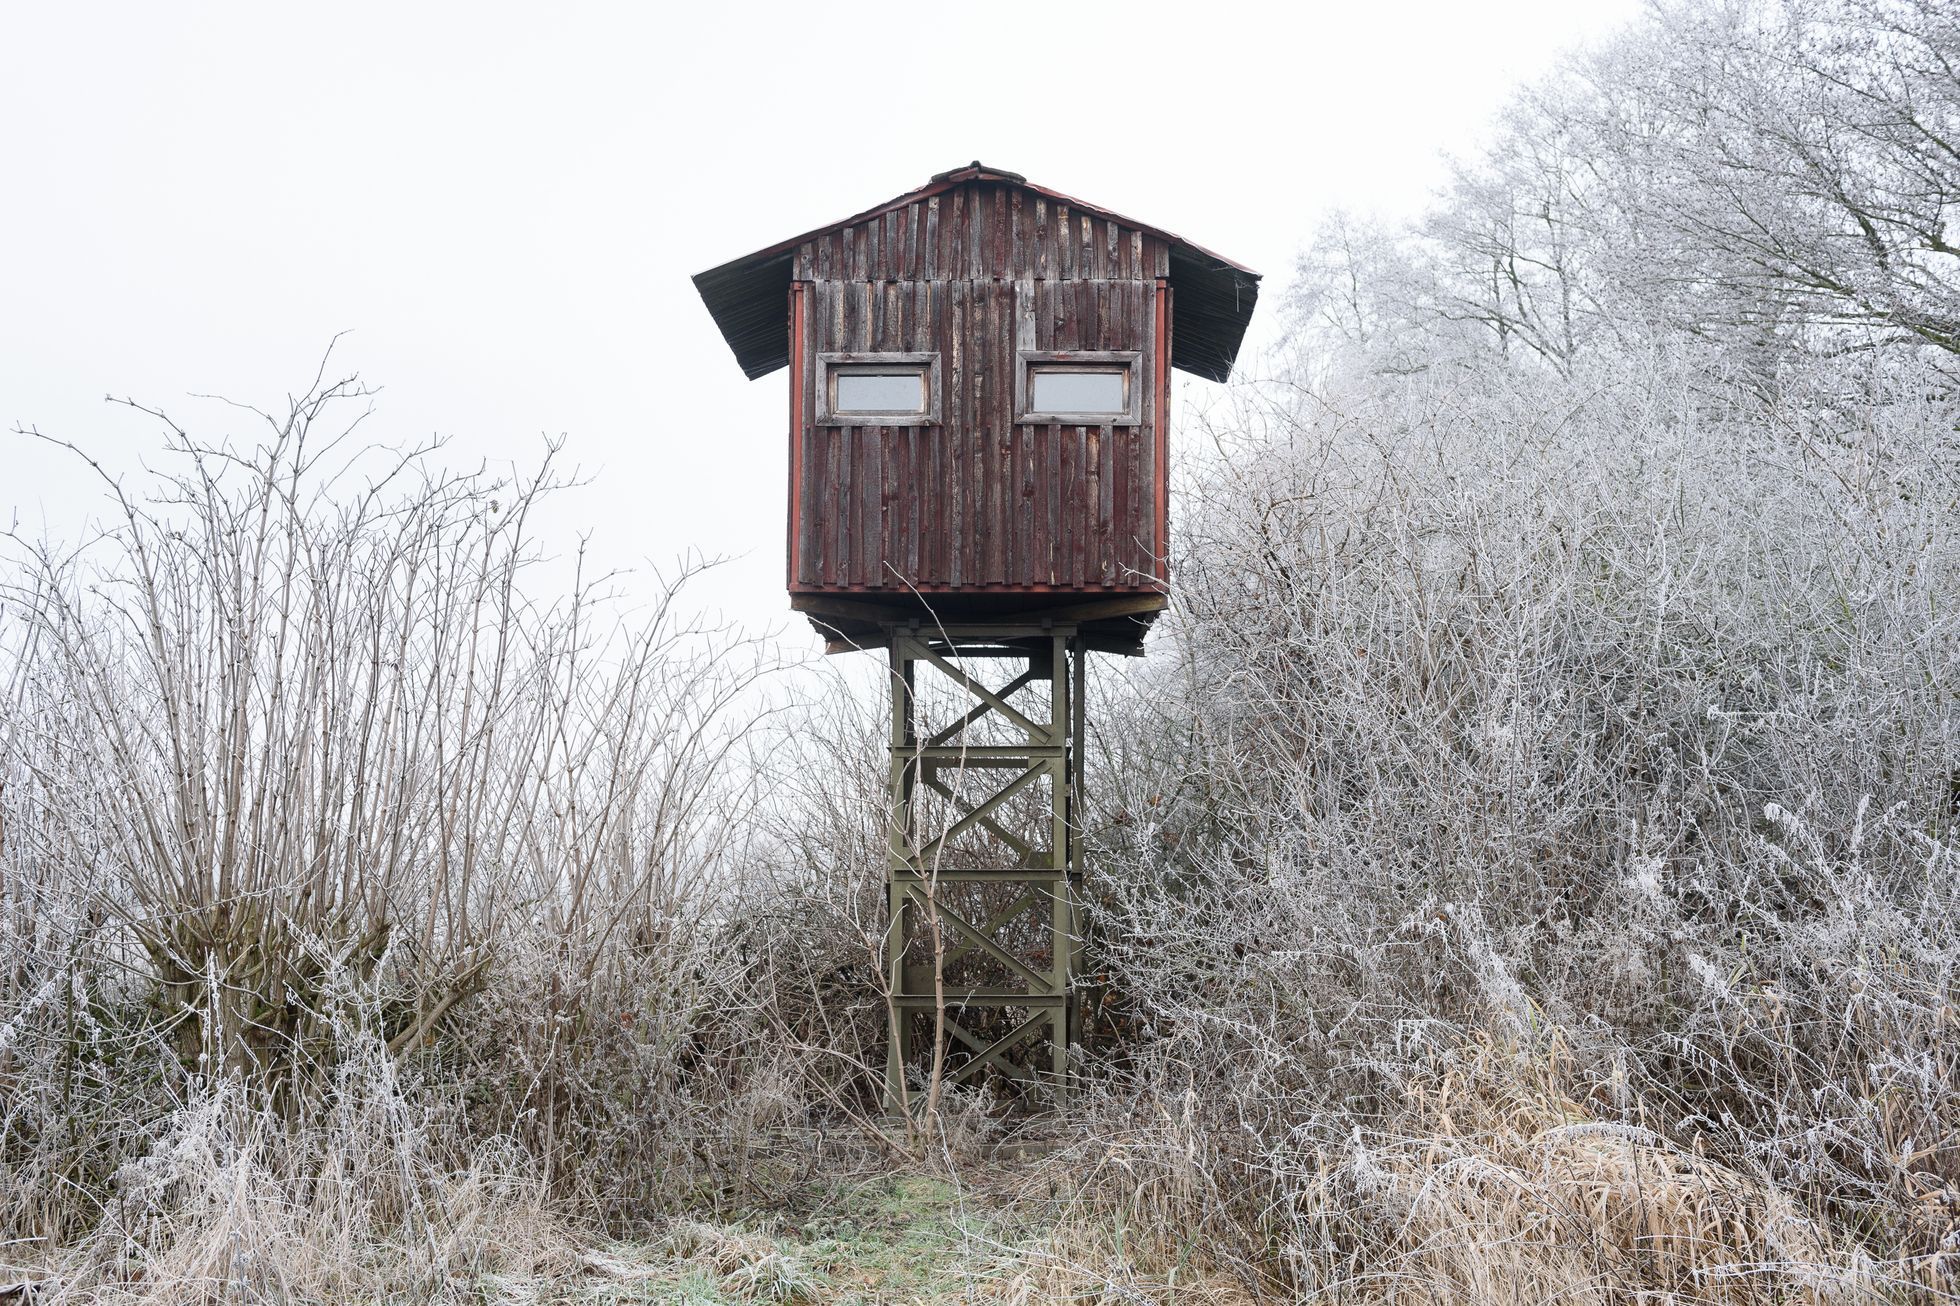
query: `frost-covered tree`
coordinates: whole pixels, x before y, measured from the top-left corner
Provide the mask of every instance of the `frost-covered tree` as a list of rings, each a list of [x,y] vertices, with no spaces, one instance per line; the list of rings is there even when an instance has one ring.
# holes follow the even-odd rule
[[[1601,48],[1575,57],[1509,107],[1480,151],[1453,164],[1451,182],[1424,220],[1401,232],[1368,232],[1340,222],[1325,232],[1303,264],[1295,308],[1376,342],[1384,367],[1408,367],[1407,332],[1419,332],[1430,362],[1491,356],[1527,358],[1565,373],[1586,350],[1635,351],[1669,334],[1698,340],[1738,375],[1771,378],[1793,351],[1816,354],[1902,343],[1950,356],[1960,352],[1960,239],[1953,227],[1960,190],[1960,17],[1936,0],[1792,0],[1788,4],[1667,5]],[[1465,323],[1475,351],[1461,353]]]

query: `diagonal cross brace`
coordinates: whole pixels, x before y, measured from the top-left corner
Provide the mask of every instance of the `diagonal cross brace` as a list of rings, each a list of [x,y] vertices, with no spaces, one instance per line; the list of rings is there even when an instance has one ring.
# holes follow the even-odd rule
[[[1012,833],[987,814],[988,806],[972,810],[979,824],[1011,847],[1025,863],[1033,859],[1033,846]],[[928,773],[923,776],[923,782],[930,788],[944,797],[956,803],[961,801],[953,788],[947,785],[935,775]]]
[[[968,727],[976,723],[995,710],[992,703],[984,699],[974,707],[926,741],[927,747],[937,747],[948,743]],[[1039,668],[1032,668],[1014,679],[997,692],[996,697],[1002,700],[1009,699],[1036,679]]]
[[[1000,945],[994,937],[947,906],[924,892],[923,886],[910,885],[907,890],[914,899],[933,909],[939,917],[951,925],[982,951],[1015,972],[1028,984],[1031,997],[1051,995],[1054,990],[1051,978],[1035,971]]]
[[[988,1066],[998,1063],[1001,1069],[1017,1079],[1030,1078],[1027,1071],[1004,1060],[1005,1053],[1044,1023],[1050,1022],[1054,1019],[1047,1010],[1038,1010],[984,1050],[980,1041],[949,1018],[946,1023],[962,1041],[979,1051],[979,1055],[950,1074],[950,1081],[956,1083],[964,1081]]]
[[[948,842],[988,818],[989,813],[1051,768],[1049,762],[1043,759],[1036,761],[1018,776],[993,795],[983,801],[936,836],[909,858],[921,874],[928,873],[927,866]]]
[[[997,931],[1039,902],[1045,894],[1040,886],[1030,888],[1008,906],[996,912],[978,928],[991,937],[997,938]],[[947,953],[943,961],[949,966],[975,950],[977,945],[965,944]]]
[[[983,684],[921,643],[918,650],[921,656],[988,706],[1011,720],[1021,727],[1032,741],[1044,744],[1051,743],[1051,730],[1049,726],[1038,724],[1013,707]]]

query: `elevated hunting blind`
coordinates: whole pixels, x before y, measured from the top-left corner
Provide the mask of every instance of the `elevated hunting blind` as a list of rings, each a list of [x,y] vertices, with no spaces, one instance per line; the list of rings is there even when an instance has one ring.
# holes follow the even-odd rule
[[[1068,1044],[1081,1022],[1074,884],[1079,879],[1083,657],[1088,650],[1135,653],[1167,598],[1169,376],[1173,367],[1219,382],[1229,375],[1257,298],[1258,275],[1177,236],[974,162],[874,208],[699,274],[694,283],[748,377],[789,368],[789,597],[837,650],[884,649],[892,669],[888,974],[893,1020],[886,1089],[895,1107],[912,1102],[916,1052],[936,1045],[954,1082],[993,1072],[1018,1085],[1061,1091]],[[1004,682],[979,670],[1006,663]]]

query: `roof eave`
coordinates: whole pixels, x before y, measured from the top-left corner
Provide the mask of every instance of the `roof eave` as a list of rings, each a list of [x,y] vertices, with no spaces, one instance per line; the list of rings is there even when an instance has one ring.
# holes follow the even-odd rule
[[[1179,292],[1175,308],[1172,367],[1218,382],[1228,378],[1256,303],[1260,273],[1163,229],[1029,181],[1017,174],[976,162],[935,175],[928,184],[844,219],[815,228],[695,275],[693,282],[746,376],[755,380],[789,363],[788,294],[795,250],[806,241],[977,180],[1019,186],[1058,203],[1148,232],[1171,245],[1171,282]]]

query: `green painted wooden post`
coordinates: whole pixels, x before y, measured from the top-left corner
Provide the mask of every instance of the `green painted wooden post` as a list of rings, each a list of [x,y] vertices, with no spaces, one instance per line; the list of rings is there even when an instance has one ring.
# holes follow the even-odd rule
[[[891,709],[888,778],[888,909],[885,950],[890,1022],[886,1071],[886,1108],[896,1114],[906,1110],[905,1074],[912,1058],[912,1009],[896,999],[905,993],[904,960],[912,913],[907,886],[895,872],[909,863],[916,838],[913,804],[915,770],[915,675],[907,640],[895,634],[891,641]]]

